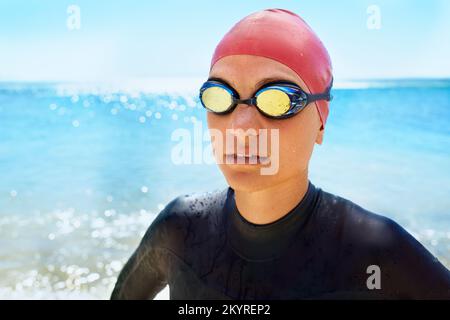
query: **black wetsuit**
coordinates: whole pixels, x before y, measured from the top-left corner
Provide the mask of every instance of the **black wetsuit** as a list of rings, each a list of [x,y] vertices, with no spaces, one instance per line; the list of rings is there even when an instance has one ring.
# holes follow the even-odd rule
[[[112,294],[111,299],[152,299],[165,285],[170,285],[170,299],[363,299],[370,298],[393,299],[402,298],[425,299],[431,298],[450,299],[450,272],[414,238],[396,223],[387,218],[370,212],[348,200],[321,190],[309,182],[308,190],[300,203],[285,216],[270,224],[256,225],[245,220],[238,211],[235,202],[233,189],[229,187],[222,191],[181,196],[170,202],[149,227],[139,246],[122,270]]]

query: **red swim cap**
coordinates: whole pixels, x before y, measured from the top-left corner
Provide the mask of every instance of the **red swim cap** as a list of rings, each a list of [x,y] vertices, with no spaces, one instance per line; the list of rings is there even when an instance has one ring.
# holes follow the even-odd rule
[[[225,35],[215,49],[211,62],[210,70],[217,61],[225,56],[245,54],[266,57],[277,61],[291,68],[304,82],[312,94],[322,93],[329,87],[332,77],[332,71],[331,60],[325,47],[317,36],[301,17],[290,11],[282,9],[267,9],[246,16],[232,27],[230,31]],[[315,102],[323,126],[324,128],[329,111],[328,106],[328,101],[323,100]]]

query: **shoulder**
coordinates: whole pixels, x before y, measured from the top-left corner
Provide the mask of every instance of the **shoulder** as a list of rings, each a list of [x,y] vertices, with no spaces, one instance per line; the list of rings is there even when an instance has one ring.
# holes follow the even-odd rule
[[[336,234],[344,245],[346,243],[351,243],[353,247],[363,247],[366,249],[378,249],[383,250],[392,248],[398,246],[399,242],[407,242],[412,245],[419,246],[420,244],[405,229],[392,219],[381,214],[373,212],[361,206],[346,198],[325,191],[321,191],[318,213],[322,222],[328,224]]]
[[[180,245],[189,238],[192,233],[199,229],[204,233],[221,224],[217,222],[222,218],[221,213],[226,199],[228,188],[224,189],[211,191],[209,192],[184,194],[178,196],[169,202],[155,217],[144,236],[143,242],[152,241],[164,246],[168,246],[172,247]]]
[[[388,245],[399,237],[404,237],[409,235],[397,222],[383,215],[368,210],[348,199],[322,190],[319,207],[319,211],[322,216],[333,223],[336,230],[352,240],[357,240],[368,245],[374,245],[379,246]]]
[[[334,239],[340,256],[339,258],[344,264],[348,262],[357,267],[362,265],[366,266],[376,264],[380,267],[385,280],[384,287],[387,291],[407,297],[427,298],[431,297],[450,298],[450,273],[438,259],[407,231],[395,221],[385,216],[370,211],[345,198],[323,192],[319,212],[333,222]]]
[[[361,257],[369,257],[380,260],[389,260],[393,263],[406,266],[411,264],[432,266],[441,269],[442,265],[418,240],[394,220],[383,215],[371,211],[345,198],[323,191],[318,211],[322,217],[321,220],[323,224],[331,224],[334,238],[339,245],[342,252]]]
[[[176,223],[187,219],[198,218],[210,218],[223,208],[226,199],[228,188],[227,189],[217,190],[206,192],[193,193],[181,195],[171,200],[157,216],[154,220],[158,223]]]

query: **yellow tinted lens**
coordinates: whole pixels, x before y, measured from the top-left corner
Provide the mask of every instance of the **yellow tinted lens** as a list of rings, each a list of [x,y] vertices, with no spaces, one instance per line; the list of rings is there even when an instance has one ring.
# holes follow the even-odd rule
[[[206,108],[214,112],[224,112],[229,108],[232,103],[232,96],[228,91],[223,88],[217,86],[215,87],[210,87],[203,91],[202,96],[202,101]]]
[[[290,99],[287,93],[280,90],[274,89],[269,89],[264,91],[258,95],[256,101],[258,108],[268,115],[275,116],[279,116],[285,114],[290,108]]]

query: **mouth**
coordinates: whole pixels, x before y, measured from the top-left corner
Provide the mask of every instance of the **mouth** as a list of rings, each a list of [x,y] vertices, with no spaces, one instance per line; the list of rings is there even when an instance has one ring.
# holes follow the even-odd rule
[[[224,156],[225,164],[238,165],[261,165],[268,164],[270,161],[270,157],[261,156],[257,155],[251,155],[229,154],[225,154]]]

